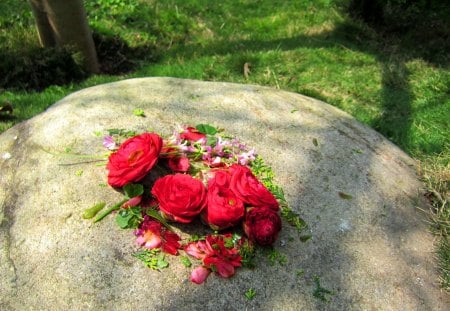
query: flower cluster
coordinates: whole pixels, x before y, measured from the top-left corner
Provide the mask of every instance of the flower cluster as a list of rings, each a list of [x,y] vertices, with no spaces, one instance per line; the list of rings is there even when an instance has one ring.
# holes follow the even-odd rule
[[[177,255],[182,252],[200,264],[192,272],[190,280],[198,284],[203,283],[212,271],[225,279],[235,274],[235,268],[242,266],[244,257],[251,253],[255,246],[270,246],[275,242],[281,229],[280,206],[276,198],[252,172],[251,165],[257,156],[255,150],[248,147],[235,138],[227,136],[211,125],[201,124],[194,127],[183,127],[178,129],[169,137],[165,139],[154,133],[145,133],[131,136],[121,143],[110,136],[105,137],[104,146],[112,151],[107,162],[108,178],[108,185],[123,190],[126,198],[108,211],[118,210],[116,221],[123,228],[134,228],[138,245],[148,250],[159,250],[166,254]],[[211,228],[213,232],[197,239],[184,241],[172,229],[171,223],[188,224],[199,218],[203,223]]]

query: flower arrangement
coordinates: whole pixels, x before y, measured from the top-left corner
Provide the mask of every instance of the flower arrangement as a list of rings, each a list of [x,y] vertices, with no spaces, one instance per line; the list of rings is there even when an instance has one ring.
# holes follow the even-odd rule
[[[161,269],[168,266],[165,255],[181,256],[183,264],[190,267],[193,260],[199,264],[191,271],[190,280],[201,285],[212,272],[226,279],[234,275],[237,267],[252,266],[256,248],[273,246],[282,228],[282,216],[299,230],[306,228],[305,222],[288,207],[281,188],[273,184],[273,173],[254,150],[235,138],[208,124],[200,124],[195,127],[186,126],[176,129],[170,137],[164,138],[154,133],[137,133],[121,130],[110,130],[102,144],[111,151],[106,167],[108,172],[108,184],[124,193],[124,200],[103,211],[105,203],[96,205],[84,212],[84,218],[97,217],[93,221],[99,221],[112,212],[116,212],[116,222],[122,228],[133,228],[137,243],[142,249],[133,255],[153,269]],[[175,223],[199,226],[200,222],[212,231],[203,235],[194,235],[183,241],[171,225]]]

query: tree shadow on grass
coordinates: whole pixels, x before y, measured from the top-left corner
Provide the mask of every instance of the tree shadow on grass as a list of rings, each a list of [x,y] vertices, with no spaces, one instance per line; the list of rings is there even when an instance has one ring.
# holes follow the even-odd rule
[[[9,89],[33,91],[41,91],[52,85],[66,85],[70,83],[78,83],[90,76],[81,66],[77,61],[77,55],[72,51],[70,47],[57,47],[47,48],[35,47],[21,52],[18,54],[14,51],[5,50],[0,52],[0,88]],[[158,54],[155,46],[148,46],[130,47],[125,41],[118,36],[109,36],[95,32],[93,36],[100,65],[100,69],[103,74],[112,75],[119,75],[128,73],[133,71],[141,61],[154,62],[158,59]]]
[[[375,34],[380,41],[375,44],[374,34],[354,22],[343,22],[331,30],[312,35],[300,35],[292,37],[272,40],[258,40],[214,41],[207,45],[201,44],[195,44],[179,46],[170,51],[172,57],[180,57],[187,59],[202,56],[227,55],[234,55],[228,66],[234,70],[242,72],[243,63],[248,62],[256,66],[261,62],[259,56],[253,53],[264,51],[289,51],[301,48],[315,49],[332,48],[346,49],[374,56],[380,67],[380,73],[374,71],[374,75],[381,74],[381,87],[379,91],[381,95],[381,112],[379,116],[368,121],[368,124],[410,154],[416,150],[420,150],[427,153],[441,153],[445,148],[444,144],[433,142],[420,141],[420,146],[412,146],[413,140],[411,129],[413,125],[415,112],[412,105],[415,99],[411,89],[410,72],[407,67],[407,63],[412,60],[421,59],[437,67],[449,68],[450,59],[444,55],[445,47],[449,45],[443,34],[437,33],[435,38],[422,44],[420,48],[415,48],[408,42],[399,37],[385,37],[380,34]],[[300,90],[303,94],[327,101],[325,97],[316,92],[308,90]],[[437,104],[445,102],[436,100]]]

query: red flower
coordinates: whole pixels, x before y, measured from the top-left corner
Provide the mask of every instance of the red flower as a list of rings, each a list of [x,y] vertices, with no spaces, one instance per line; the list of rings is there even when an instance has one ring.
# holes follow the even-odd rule
[[[180,238],[177,234],[169,230],[165,227],[159,222],[150,218],[150,217],[146,215],[142,224],[140,228],[135,231],[135,235],[138,236],[136,242],[140,245],[145,247],[149,249],[157,248],[161,248],[162,251],[173,255],[178,255],[178,250],[181,246],[179,242]]]
[[[254,241],[263,246],[271,245],[275,242],[277,238],[282,226],[280,217],[277,212],[272,209],[268,207],[262,207],[260,208],[251,208],[247,211],[244,223],[244,230],[247,236],[250,240]]]
[[[203,263],[202,269],[196,268],[191,275],[191,281],[200,284],[205,280],[208,275],[205,270],[206,269],[216,272],[220,277],[228,278],[234,275],[235,271],[235,267],[240,267],[242,259],[237,248],[225,246],[225,238],[231,238],[231,235],[208,235],[204,241],[192,242],[185,246],[186,253],[198,259],[201,259]]]
[[[206,205],[206,188],[200,180],[194,178],[189,175],[179,174],[167,175],[157,180],[152,189],[152,193],[156,198],[159,203],[160,209],[168,219],[184,223],[188,223],[192,221],[194,217],[200,214]]]
[[[230,167],[231,175],[230,188],[244,203],[250,206],[257,207],[262,207],[264,206],[272,209],[275,211],[279,211],[279,205],[276,199],[270,191],[256,178],[248,167],[236,164],[234,164]]]
[[[202,139],[206,138],[206,136],[205,134],[200,132],[196,129],[193,127],[187,127],[184,132],[181,133],[180,136],[181,139],[188,140],[194,142],[198,141]]]
[[[127,139],[119,148],[116,152],[110,155],[108,165],[107,163],[108,175],[108,183],[113,187],[122,187],[128,183],[140,181],[145,177],[156,163],[162,146],[162,138],[156,134],[152,133],[145,133],[140,135]]]
[[[202,219],[214,229],[217,230],[223,229],[237,225],[244,215],[245,211],[243,203],[230,188],[230,181],[231,177],[228,171],[223,170],[216,172],[213,178],[208,181],[207,207],[205,211],[202,215]]]

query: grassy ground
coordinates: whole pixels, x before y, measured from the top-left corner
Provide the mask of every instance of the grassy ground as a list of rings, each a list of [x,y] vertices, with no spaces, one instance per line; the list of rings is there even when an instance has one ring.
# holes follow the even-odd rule
[[[450,212],[449,202],[450,163],[450,79],[448,50],[440,39],[418,45],[401,37],[387,37],[348,17],[344,1],[322,0],[288,1],[225,0],[221,1],[181,0],[160,1],[152,0],[87,0],[86,5],[91,26],[96,33],[107,38],[113,37],[130,51],[129,61],[134,65],[134,71],[115,76],[101,75],[60,85],[60,81],[50,81],[49,87],[41,87],[39,91],[25,90],[19,86],[0,88],[0,103],[9,102],[14,106],[13,116],[3,115],[0,120],[0,132],[23,120],[31,117],[71,92],[85,87],[126,78],[148,76],[168,76],[215,81],[224,81],[264,85],[300,93],[320,99],[342,109],[383,134],[420,162],[419,171],[429,189],[429,199],[433,206],[431,215],[432,229],[442,238],[437,252],[442,272],[442,285],[448,289],[450,285],[448,232]],[[12,76],[11,71],[42,81],[51,77],[39,75],[45,70],[35,65],[52,61],[50,56],[42,54],[39,61],[33,60],[38,43],[31,13],[26,1],[4,0],[0,4],[0,50],[3,54],[3,67],[0,59],[0,82]],[[5,73],[9,61],[15,65]],[[243,67],[248,65],[251,71],[246,75]],[[63,77],[59,71],[55,75]]]

